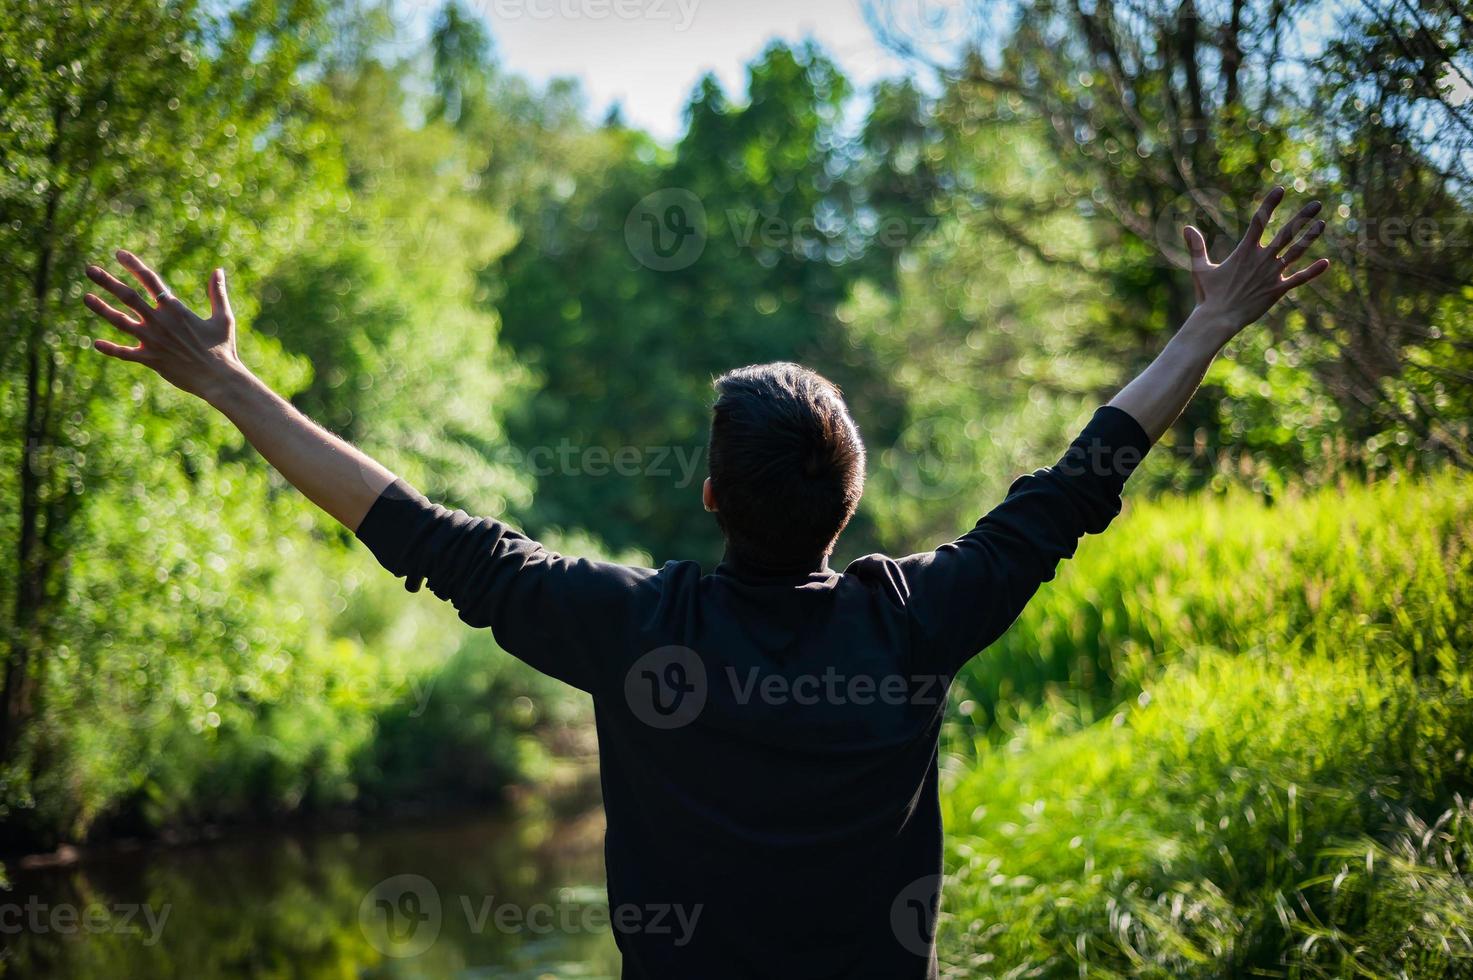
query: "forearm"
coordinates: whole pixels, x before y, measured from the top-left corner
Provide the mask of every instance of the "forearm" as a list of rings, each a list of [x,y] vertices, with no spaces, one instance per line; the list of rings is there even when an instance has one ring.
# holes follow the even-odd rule
[[[396,479],[393,473],[346,441],[321,428],[243,367],[226,373],[202,395],[214,407],[231,420],[257,451],[306,497],[345,526],[355,531],[384,488]]]
[[[1232,328],[1199,307],[1172,338],[1161,353],[1149,366],[1114,397],[1108,404],[1128,413],[1139,423],[1154,444],[1179,416],[1198,388],[1210,364],[1233,333]]]

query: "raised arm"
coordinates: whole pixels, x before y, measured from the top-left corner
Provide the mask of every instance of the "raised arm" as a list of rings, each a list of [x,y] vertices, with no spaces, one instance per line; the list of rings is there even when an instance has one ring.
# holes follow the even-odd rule
[[[964,536],[933,551],[904,558],[897,564],[910,592],[909,604],[920,640],[920,662],[948,675],[1004,632],[1043,583],[1052,579],[1059,561],[1071,557],[1084,534],[1102,532],[1121,509],[1121,494],[1127,478],[1191,399],[1212,360],[1230,339],[1265,313],[1289,291],[1323,273],[1329,264],[1322,258],[1297,273],[1284,274],[1325,229],[1322,220],[1309,224],[1320,208],[1317,202],[1308,205],[1263,248],[1259,243],[1284,189],[1274,188],[1255,215],[1243,240],[1220,265],[1210,262],[1202,235],[1194,227],[1185,229],[1199,305],[1153,363],[1098,412],[1056,465],[1017,479],[1005,499]]]
[[[1323,273],[1330,264],[1321,258],[1300,271],[1285,275],[1325,229],[1322,219],[1309,223],[1321,209],[1318,200],[1307,205],[1264,246],[1260,242],[1276,207],[1283,199],[1284,189],[1278,186],[1269,193],[1256,212],[1243,239],[1223,262],[1215,265],[1208,256],[1204,236],[1193,226],[1184,228],[1198,305],[1159,356],[1108,403],[1135,417],[1153,443],[1163,435],[1189,402],[1214,358],[1228,341],[1261,317],[1286,294]]]
[[[396,479],[388,469],[347,442],[319,427],[257,378],[242,363],[237,353],[235,322],[226,290],[224,270],[216,269],[207,284],[211,308],[209,318],[199,317],[169,291],[160,276],[129,251],[119,250],[117,259],[147,291],[152,302],[101,268],[89,265],[87,276],[132,311],[130,315],[89,292],[84,301],[88,308],[139,342],[130,347],[103,340],[94,341],[96,349],[109,356],[147,366],[176,387],[201,397],[231,420],[261,455],[310,500],[351,530],[356,530],[381,492]]]
[[[622,676],[623,664],[609,653],[623,648],[616,638],[633,634],[643,609],[658,598],[655,571],[564,557],[548,550],[497,519],[475,517],[434,505],[370,457],[313,423],[246,369],[237,355],[234,322],[221,269],[209,279],[210,317],[201,319],[171,294],[159,276],[130,252],[120,251],[117,257],[153,299],[153,303],[99,267],[88,267],[87,276],[134,312],[131,316],[90,293],[84,301],[91,310],[139,341],[132,348],[98,339],[94,344],[103,354],[148,366],[173,385],[201,397],[230,418],[257,450],[309,499],[353,531],[383,565],[415,591],[426,583],[435,595],[451,602],[468,625],[491,628],[502,648],[541,671],[588,691],[604,690]]]

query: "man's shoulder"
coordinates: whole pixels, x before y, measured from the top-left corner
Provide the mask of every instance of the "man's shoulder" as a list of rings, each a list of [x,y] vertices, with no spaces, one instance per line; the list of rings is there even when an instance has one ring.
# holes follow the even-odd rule
[[[900,606],[906,605],[911,595],[910,585],[906,574],[905,563],[912,559],[898,559],[879,553],[872,553],[853,560],[844,569],[843,576],[872,590],[880,592],[884,597]]]
[[[699,581],[705,573],[700,562],[690,559],[672,559],[666,561],[652,573],[659,579],[672,582]]]

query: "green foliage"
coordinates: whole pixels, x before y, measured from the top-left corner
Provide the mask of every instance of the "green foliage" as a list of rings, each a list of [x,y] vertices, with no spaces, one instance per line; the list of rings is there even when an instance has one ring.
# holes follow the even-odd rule
[[[1468,134],[1473,132],[1473,104],[1451,86],[1472,72],[1466,14],[1455,3],[1423,11],[1389,0],[1327,5],[1295,0],[1131,7],[1036,0],[1005,16],[974,6],[968,50],[947,72],[939,108],[948,136],[942,172],[960,177],[938,201],[938,211],[977,215],[1022,253],[1034,253],[1085,274],[1109,296],[1089,317],[1089,345],[1120,350],[1134,367],[1151,357],[1192,308],[1179,231],[1189,221],[1204,229],[1216,255],[1237,241],[1262,190],[1274,182],[1325,202],[1329,229],[1319,248],[1335,265],[1299,303],[1286,303],[1244,344],[1231,380],[1218,373],[1176,426],[1188,466],[1156,475],[1178,487],[1195,487],[1218,475],[1234,478],[1246,457],[1254,479],[1272,482],[1351,466],[1362,473],[1391,471],[1413,458],[1440,456],[1467,466],[1470,419],[1460,396],[1470,377],[1461,367],[1472,342],[1462,319],[1444,320],[1445,303],[1464,309],[1470,272]],[[1052,179],[1003,189],[968,180],[975,154],[971,133],[1015,129],[1041,143]],[[925,43],[892,26],[904,20],[904,3],[875,0],[897,48],[913,51]],[[1083,219],[1088,238],[1059,241],[1051,218]]]
[[[1268,180],[1327,196],[1346,227],[1324,295],[1238,340],[1136,486],[1211,490],[1182,500],[1134,501],[1105,541],[1089,541],[1005,637],[959,677],[946,780],[950,846],[946,961],[955,975],[1455,975],[1468,955],[1470,682],[1473,486],[1433,466],[1465,459],[1472,405],[1467,243],[1355,237],[1411,213],[1454,232],[1468,217],[1454,153],[1437,145],[1418,57],[1398,47],[1400,11],[1379,26],[1351,17],[1327,39],[1311,106],[1282,97],[1269,27],[1305,5],[1239,3],[1250,24],[1213,24],[1220,12],[1130,20],[1109,5],[1025,4],[987,55],[970,54],[932,86],[889,80],[862,99],[817,45],[773,43],[750,66],[742,95],[703,79],[671,147],[618,123],[590,124],[576,84],[531,85],[498,65],[484,22],[458,6],[435,16],[427,49],[390,62],[394,25],[379,5],[320,0],[0,2],[0,473],[0,641],[3,645],[0,810],[7,841],[26,846],[354,808],[495,801],[511,779],[549,774],[551,754],[588,742],[589,705],[510,659],[426,597],[412,597],[265,468],[231,427],[196,403],[86,350],[79,267],[125,243],[157,262],[188,301],[210,266],[229,267],[246,360],[280,391],[442,501],[514,520],[573,553],[715,559],[720,537],[698,502],[712,374],[754,360],[803,359],[843,384],[871,449],[868,495],[841,553],[928,548],[968,528],[1017,473],[1052,462],[1088,411],[1153,353],[1190,307],[1189,283],[1167,254],[1188,217],[1226,236]],[[250,898],[261,919],[201,902],[182,963],[248,962],[257,941],[323,972],[376,968],[341,908],[364,891],[341,866],[325,874],[332,914],[313,919],[294,864]],[[706,217],[699,257],[665,270],[642,247],[641,201],[677,190],[694,197]],[[127,955],[98,945],[85,948],[102,974]],[[1438,12],[1418,40],[1436,46],[1454,21]],[[1191,71],[1239,50],[1195,93]],[[610,460],[633,448],[635,475]]]
[[[502,413],[522,395],[525,372],[498,348],[498,320],[478,288],[477,274],[514,243],[514,230],[505,212],[487,202],[476,186],[487,152],[442,121],[410,127],[406,78],[375,63],[329,80],[337,120],[334,149],[346,172],[331,213],[316,216],[293,250],[261,283],[262,305],[253,327],[311,365],[311,381],[292,397],[303,410],[387,461],[397,472],[447,504],[496,513],[527,502],[533,477],[503,457]]]
[[[1244,491],[1155,502],[1133,502],[1103,538],[1083,541],[1077,558],[1063,565],[1055,582],[1045,585],[1004,637],[970,663],[957,680],[957,691],[981,729],[1012,719],[1049,695],[1075,702],[1077,713],[1088,723],[1136,694],[1167,665],[1221,651],[1232,654],[1266,650],[1289,657],[1309,655],[1336,663],[1359,664],[1395,653],[1418,677],[1436,677],[1469,666],[1473,637],[1473,487],[1465,477],[1445,477],[1326,488],[1266,503]]]
[[[671,153],[654,153],[645,138],[613,126],[586,135],[589,154],[568,169],[568,194],[554,195],[521,221],[525,236],[498,269],[505,341],[537,372],[540,394],[509,420],[512,437],[528,453],[568,446],[610,454],[633,448],[647,466],[624,478],[560,464],[540,473],[531,526],[593,527],[614,548],[645,548],[658,557],[719,558],[720,540],[699,502],[713,376],[733,367],[770,360],[803,360],[840,382],[871,432],[881,435],[896,406],[875,354],[847,339],[835,312],[861,269],[867,243],[841,123],[850,88],[833,63],[813,46],[772,45],[749,67],[747,102],[735,105],[711,77],[700,83],[688,107],[688,129]],[[663,233],[640,222],[643,208],[663,209],[680,200],[698,237],[699,251],[672,268],[661,268],[640,236]],[[868,535],[863,522],[850,533],[856,542]],[[918,104],[897,100],[892,116]],[[899,206],[893,193],[880,202],[892,211]],[[670,460],[694,460],[694,474]]]
[[[871,452],[871,471],[862,510],[876,528],[880,547],[897,552],[931,547],[968,529],[1019,474],[1055,461],[1093,397],[1119,374],[1107,351],[1079,345],[1079,336],[1099,313],[1104,298],[1087,273],[1044,255],[1023,250],[979,213],[942,214],[934,228],[912,241],[898,264],[896,289],[887,291],[876,278],[858,282],[839,312],[850,342],[889,367],[889,379],[904,409],[893,433],[864,428]],[[965,168],[953,168],[956,181],[985,201],[1009,194],[1045,193],[1059,178],[1037,137],[1010,127],[984,126],[951,138],[965,145]],[[1088,224],[1073,215],[1049,217],[1044,229],[1056,250],[1081,247],[1088,238]]]
[[[365,788],[379,798],[445,792],[444,781],[383,772],[373,761],[377,733],[420,702],[457,647],[462,628],[452,615],[426,616],[366,556],[258,462],[232,427],[198,403],[84,349],[98,326],[80,306],[79,268],[123,242],[154,260],[186,301],[207,263],[229,266],[246,361],[271,384],[363,443],[438,498],[495,513],[526,497],[529,483],[490,452],[500,442],[498,407],[517,389],[519,372],[496,357],[496,319],[478,300],[476,272],[511,243],[509,221],[470,191],[484,156],[444,124],[410,127],[402,77],[373,61],[314,63],[322,21],[308,5],[245,4],[224,20],[190,4],[131,5],[125,15],[99,21],[79,4],[7,8],[6,42],[37,42],[5,65],[8,133],[0,143],[12,179],[24,166],[54,169],[4,184],[5,234],[18,236],[2,287],[39,301],[10,308],[21,334],[6,350],[0,393],[3,465],[22,479],[0,497],[0,593],[7,611],[5,707],[9,723],[0,804],[11,846],[44,846],[106,830],[151,833],[159,828],[357,804]],[[489,795],[516,766],[516,725],[476,725],[479,766],[465,766],[467,791]],[[508,698],[487,709],[512,720]],[[434,404],[439,427],[425,424],[425,405]]]
[[[1008,745],[952,776],[944,801],[951,879],[945,894],[944,955],[952,976],[1458,976],[1473,960],[1468,930],[1473,865],[1467,804],[1452,795],[1473,785],[1473,725],[1467,676],[1430,683],[1410,670],[1400,649],[1373,649],[1377,663],[1280,652],[1203,658],[1196,666],[1175,665],[1115,717],[1061,738],[1043,718],[1016,733]]]
[[[1473,867],[1466,796],[1473,787],[1473,639],[1470,633],[1473,484],[1452,477],[1325,489],[1267,506],[1243,494],[1134,504],[1105,541],[1093,542],[1035,600],[1012,630],[958,679],[964,721],[951,725],[943,804],[949,834],[946,955],[954,976],[1236,976],[1258,971],[1290,976],[1457,976],[1473,959],[1467,928]]]
[[[0,160],[0,245],[7,259],[0,281],[6,328],[0,363],[0,424],[5,468],[17,477],[0,497],[0,596],[4,597],[5,674],[0,692],[0,810],[41,837],[77,832],[138,779],[146,754],[137,739],[121,738],[116,768],[108,763],[112,734],[129,730],[128,718],[96,716],[90,700],[103,712],[167,685],[179,649],[201,660],[266,620],[265,610],[231,592],[268,562],[267,552],[239,559],[235,581],[220,550],[257,528],[236,488],[264,490],[265,480],[220,463],[216,450],[237,443],[227,426],[175,394],[151,386],[87,350],[96,323],[80,306],[82,265],[103,258],[123,240],[159,261],[180,295],[195,300],[206,269],[221,261],[245,276],[281,254],[281,243],[263,230],[262,219],[312,207],[314,184],[304,176],[322,136],[312,90],[301,83],[319,27],[316,4],[261,1],[237,5],[228,15],[187,2],[130,4],[116,11],[96,4],[7,3],[0,55]],[[196,493],[226,501],[194,525],[172,518],[180,503]],[[268,349],[258,359],[265,376],[290,384],[292,370]],[[158,600],[173,587],[192,612],[179,615]],[[151,582],[151,594],[116,595],[121,583]],[[197,583],[169,578],[205,565]],[[245,296],[239,311],[248,318],[253,306]]]

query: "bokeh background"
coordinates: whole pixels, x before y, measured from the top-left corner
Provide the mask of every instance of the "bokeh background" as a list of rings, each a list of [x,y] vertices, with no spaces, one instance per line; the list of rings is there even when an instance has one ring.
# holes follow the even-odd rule
[[[837,0],[800,4],[714,0],[400,0],[0,0],[0,864],[0,976],[616,976],[618,962],[604,921],[591,705],[518,664],[427,596],[412,596],[268,469],[225,421],[140,371],[91,352],[82,267],[125,245],[151,261],[185,300],[201,304],[208,269],[228,268],[246,362],[295,403],[446,504],[501,517],[565,551],[638,562],[719,558],[720,536],[700,503],[711,376],[747,362],[798,359],[842,384],[871,450],[867,495],[837,557],[928,549],[968,528],[1018,473],[1052,462],[1087,415],[1156,353],[1193,306],[1179,229],[1191,220],[1222,250],[1272,183],[1327,204],[1330,271],[1233,343],[1131,487],[1127,509],[955,683],[942,760],[948,845],[940,959],[947,976],[1473,976],[1473,703],[1473,291],[1473,9],[1463,0],[984,0]],[[486,919],[486,902],[563,912],[550,930]],[[374,912],[388,881],[393,905],[436,931],[385,933]]]

